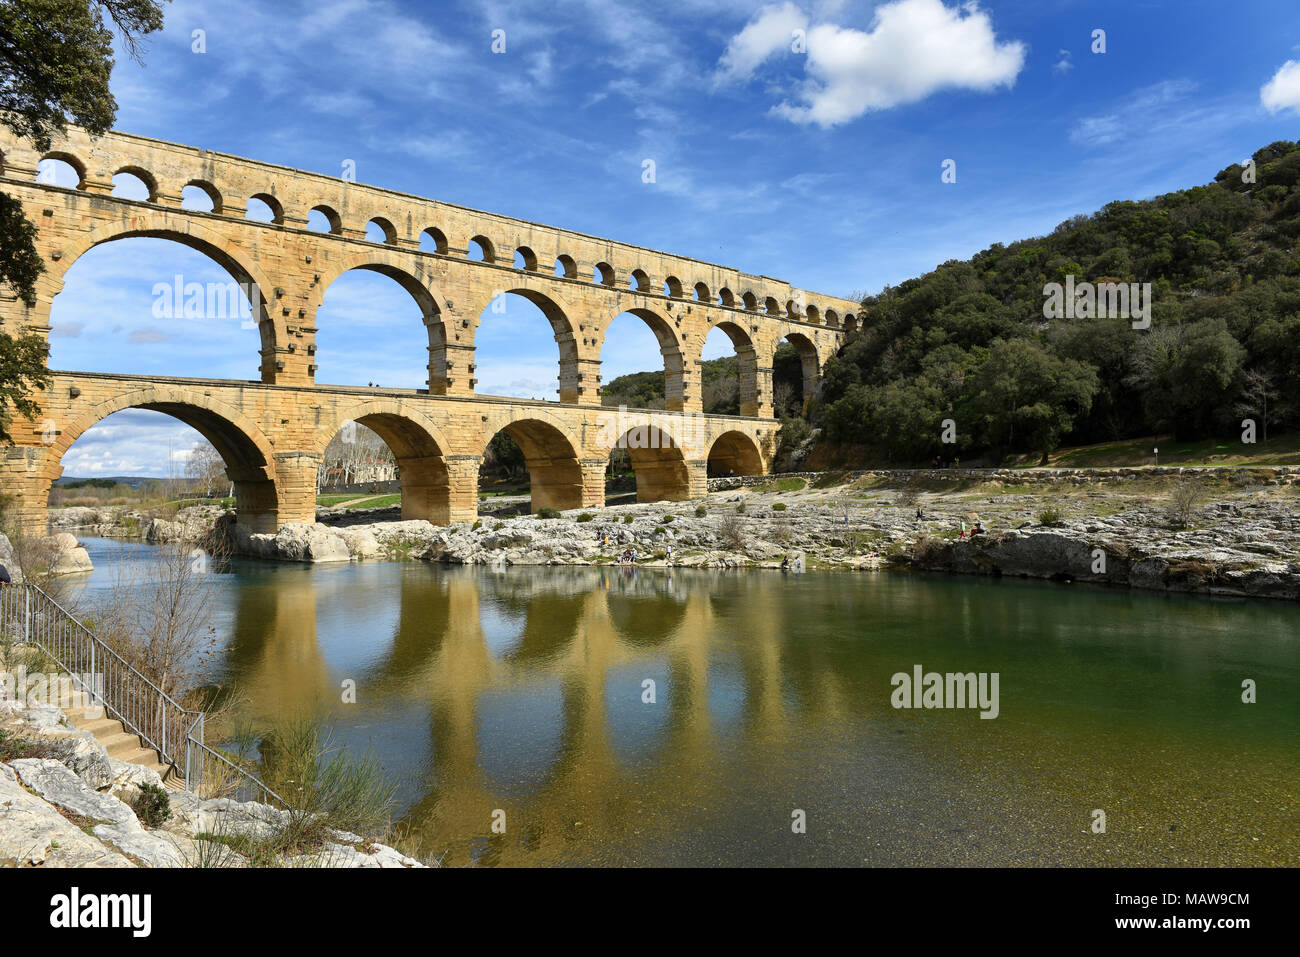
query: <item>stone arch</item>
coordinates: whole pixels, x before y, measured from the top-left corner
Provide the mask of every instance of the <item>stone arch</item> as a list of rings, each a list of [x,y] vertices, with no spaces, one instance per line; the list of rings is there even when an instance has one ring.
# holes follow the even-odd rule
[[[504,295],[518,295],[538,308],[551,326],[554,339],[559,350],[559,393],[561,402],[575,404],[586,387],[582,381],[579,365],[578,345],[573,323],[568,316],[573,314],[565,302],[551,293],[544,293],[528,285],[515,285],[499,291]],[[520,275],[515,281],[534,282]]]
[[[820,361],[817,347],[812,338],[799,332],[789,331],[783,338],[795,347],[800,357],[802,368],[802,398],[805,410],[809,401],[815,397],[820,384]]]
[[[637,268],[632,271],[629,275],[629,288],[635,291],[642,292],[646,292],[650,291],[650,280],[648,275],[644,270]]]
[[[709,449],[707,457],[708,475],[713,476],[750,475],[760,475],[765,473],[761,448],[751,435],[736,430],[730,430],[719,435],[714,441]]]
[[[449,351],[444,304],[446,300],[417,260],[414,271],[410,269],[411,260],[396,253],[371,248],[346,252],[332,271],[322,274],[317,286],[318,294],[314,308],[319,309],[330,286],[342,275],[353,270],[362,270],[379,273],[397,282],[415,301],[420,310],[428,338],[427,387],[432,395],[446,395],[455,378],[463,374],[469,378],[472,369],[459,369]]]
[[[580,442],[556,417],[541,409],[519,409],[516,414],[500,418],[488,417],[485,440],[479,452],[480,460],[492,438],[499,432],[504,432],[513,439],[523,453],[530,478],[531,511],[535,513],[546,507],[567,510],[584,506],[583,473],[579,458]]]
[[[766,315],[776,316],[782,314],[778,300],[774,297],[768,296],[764,302]]]
[[[616,275],[612,266],[608,263],[602,261],[595,264],[593,270],[593,282],[605,286],[614,286],[616,281]]]
[[[736,305],[736,299],[734,293],[728,287],[722,287],[719,291],[719,304],[726,307],[734,308]]]
[[[284,210],[283,205],[273,194],[266,192],[260,192],[250,196],[249,200],[257,200],[267,205],[271,212],[272,216],[270,223],[274,225],[284,225]]]
[[[744,291],[741,301],[745,310],[751,312],[758,311],[757,298],[752,291]]]
[[[313,206],[309,212],[319,212],[326,220],[329,227],[328,232],[329,235],[342,235],[343,229],[342,219],[339,213],[335,209],[328,205],[324,204],[320,204]]]
[[[821,316],[818,306],[810,304],[806,308],[805,314],[808,321],[812,323],[821,323]]]
[[[75,188],[79,190],[84,190],[86,186],[87,170],[86,164],[77,156],[69,152],[57,150],[53,150],[42,154],[37,164],[39,170],[39,163],[48,160],[65,163],[78,175],[78,182]]]
[[[391,221],[387,218],[381,215],[376,215],[366,222],[367,229],[372,224],[376,226],[381,233],[383,238],[380,242],[387,245],[394,245],[397,241],[397,230]]]
[[[737,357],[739,380],[739,413],[744,416],[756,416],[760,414],[760,409],[765,402],[766,395],[759,380],[758,353],[752,338],[740,323],[728,319],[724,319],[710,324],[699,346],[701,352],[709,332],[716,328],[721,329],[731,341]]]
[[[680,279],[671,275],[665,278],[664,287],[664,291],[665,295],[671,298],[682,298],[683,294],[683,285]]]
[[[467,244],[467,253],[469,244],[477,244],[482,252],[484,263],[495,263],[497,260],[495,246],[489,238],[481,234],[476,234],[470,238]]]
[[[235,487],[237,522],[248,531],[274,533],[280,526],[281,497],[278,489],[273,445],[259,427],[235,408],[204,394],[202,389],[159,385],[135,389],[106,400],[79,414],[60,431],[50,448],[49,463],[44,491],[48,494],[48,485],[62,473],[61,461],[72,444],[91,428],[113,413],[135,408],[162,412],[183,422],[203,435],[218,452]]]
[[[288,341],[284,321],[275,319],[268,310],[266,293],[276,287],[256,261],[247,260],[228,251],[238,247],[225,232],[181,211],[160,210],[132,216],[127,222],[106,223],[86,232],[69,236],[62,249],[64,254],[57,262],[47,263],[46,271],[38,282],[41,290],[31,323],[41,328],[49,325],[53,300],[61,289],[68,269],[91,248],[117,240],[131,238],[160,238],[177,242],[211,258],[244,287],[259,327],[262,382],[274,384],[281,367],[276,358],[279,344]]]
[[[535,252],[529,247],[525,245],[521,245],[515,249],[515,255],[519,257],[521,263],[515,267],[530,272],[534,272],[538,270],[538,258]]]
[[[647,416],[637,424],[621,423],[621,427],[616,427],[621,433],[609,447],[609,456],[617,449],[627,449],[636,478],[638,502],[669,501],[682,501],[692,498],[690,474],[683,448],[657,416]]]
[[[680,412],[685,406],[686,399],[684,350],[678,333],[672,323],[653,310],[637,307],[623,311],[639,319],[647,325],[658,341],[663,362],[665,379],[665,409]],[[599,347],[603,354],[604,341],[610,327],[618,317],[614,316],[601,328]]]
[[[186,187],[193,187],[206,195],[212,203],[212,214],[220,216],[223,212],[223,202],[221,193],[213,183],[200,179],[191,179],[182,185],[182,193]]]
[[[397,463],[402,494],[401,520],[426,520],[434,524],[450,524],[455,510],[447,456],[450,446],[445,436],[429,418],[412,410],[399,400],[375,397],[341,405],[333,418],[317,434],[317,453],[322,455],[334,436],[350,422],[357,422],[378,434],[392,452]]]
[[[421,232],[421,237],[428,237],[433,247],[432,251],[438,254],[445,255],[448,253],[449,245],[446,235],[441,230],[436,227],[428,227]]]
[[[846,332],[853,333],[858,331],[858,317],[852,313],[845,316],[843,327]]]
[[[833,328],[838,327],[840,322],[838,313],[833,309],[827,309],[825,313],[826,325]]]
[[[158,186],[156,178],[147,170],[140,166],[128,164],[120,167],[113,172],[112,177],[125,174],[135,177],[145,186],[148,194],[147,201],[153,203],[158,202]]]
[[[578,279],[578,267],[574,258],[566,254],[562,254],[557,257],[555,265],[555,275],[565,278],[574,279]]]

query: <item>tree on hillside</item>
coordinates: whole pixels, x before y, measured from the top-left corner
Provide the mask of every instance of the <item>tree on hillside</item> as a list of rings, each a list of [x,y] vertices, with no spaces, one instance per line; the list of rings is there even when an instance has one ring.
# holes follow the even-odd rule
[[[0,122],[19,135],[28,138],[39,151],[49,150],[53,135],[63,133],[72,121],[96,136],[111,128],[118,107],[108,87],[114,61],[112,45],[114,31],[105,24],[105,14],[130,55],[139,60],[141,37],[162,28],[163,12],[158,0],[6,0],[0,4]],[[29,417],[40,411],[30,395],[48,387],[44,343],[37,334],[0,331],[0,443],[13,443],[5,427],[14,411]],[[35,246],[36,230],[13,197],[0,192],[0,285],[8,285],[28,307],[36,305],[35,285],[43,268]]]
[[[1021,339],[995,341],[986,360],[972,378],[972,406],[992,449],[1011,451],[1022,448],[1040,452],[1043,465],[1070,430],[1076,417],[1087,413],[1099,386],[1095,370],[1085,363],[1051,356],[1036,342]]]

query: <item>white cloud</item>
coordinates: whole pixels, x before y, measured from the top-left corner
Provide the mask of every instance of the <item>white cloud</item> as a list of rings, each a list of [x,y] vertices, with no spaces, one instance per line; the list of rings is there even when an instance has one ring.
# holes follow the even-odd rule
[[[1063,49],[1058,51],[1059,60],[1053,65],[1053,72],[1066,73],[1074,68],[1071,51]]]
[[[1110,113],[1081,119],[1070,135],[1071,141],[1080,146],[1096,146],[1107,145],[1123,139],[1130,140],[1137,135],[1171,123],[1190,125],[1191,117],[1185,102],[1197,87],[1191,81],[1181,79],[1165,81],[1139,90]]]
[[[1300,61],[1288,60],[1277,72],[1271,80],[1261,88],[1260,94],[1261,104],[1272,114],[1288,108],[1300,113]]]
[[[851,121],[865,113],[919,101],[943,89],[992,90],[1013,85],[1025,62],[1026,46],[1021,41],[998,41],[990,17],[974,1],[951,7],[939,0],[894,0],[877,8],[868,31],[823,22],[808,28],[805,79],[796,87],[793,99],[778,103],[773,112],[794,122],[829,127]],[[780,7],[767,7],[733,39],[719,63],[718,78],[745,78],[790,42],[790,32],[800,21],[799,9],[788,3]]]
[[[715,81],[719,83],[731,80],[743,80],[751,76],[755,69],[771,56],[782,50],[791,50],[796,31],[807,31],[808,17],[790,1],[778,6],[766,7],[730,41],[719,63]]]

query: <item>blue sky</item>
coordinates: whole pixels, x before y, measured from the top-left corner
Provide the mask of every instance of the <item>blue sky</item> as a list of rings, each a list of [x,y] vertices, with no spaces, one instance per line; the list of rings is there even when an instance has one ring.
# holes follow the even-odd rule
[[[351,159],[360,181],[711,260],[835,295],[875,291],[997,243],[1045,233],[1069,217],[1120,198],[1137,199],[1200,183],[1270,141],[1300,137],[1300,5],[1291,0],[1247,0],[1230,6],[1201,0],[1033,0],[743,3],[738,0],[690,0],[675,4],[605,0],[417,4],[385,0],[331,0],[203,3],[179,0],[166,6],[166,30],[149,43],[144,68],[122,57],[112,76],[120,129],[334,175]],[[73,266],[53,311],[52,362],[56,368],[257,378],[257,336],[234,321],[192,337],[184,319],[156,320],[151,290],[158,281],[225,281],[228,277],[200,255],[159,240],[131,240],[94,249]],[[384,277],[350,273],[331,287],[318,320],[320,382],[420,386],[426,341],[413,303]],[[540,314],[512,297],[506,315],[487,314],[478,333],[481,392],[553,398],[558,351]],[[65,474],[164,474],[169,452],[194,444],[195,434],[157,415],[133,410],[86,434],[65,457]],[[602,359],[604,378],[652,367],[659,354],[650,330],[629,316],[614,325]],[[943,161],[955,161],[956,183],[942,182]],[[645,159],[655,162],[656,183],[641,181]],[[1094,30],[1105,30],[1105,53],[1092,52]],[[719,333],[705,356],[731,351]],[[497,30],[504,31],[505,52],[491,50]],[[207,52],[193,52],[198,29]]]

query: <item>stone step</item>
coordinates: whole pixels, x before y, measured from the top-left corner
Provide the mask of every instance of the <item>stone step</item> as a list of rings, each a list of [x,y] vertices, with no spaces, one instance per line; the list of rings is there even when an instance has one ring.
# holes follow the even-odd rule
[[[116,759],[149,768],[159,774],[165,787],[171,790],[184,790],[184,783],[180,775],[171,767],[162,763],[156,751],[143,745],[139,736],[127,731],[119,720],[105,715],[102,709],[89,709],[93,717],[87,717],[87,708],[73,708],[66,712],[70,722],[80,730],[90,731],[110,756]]]

